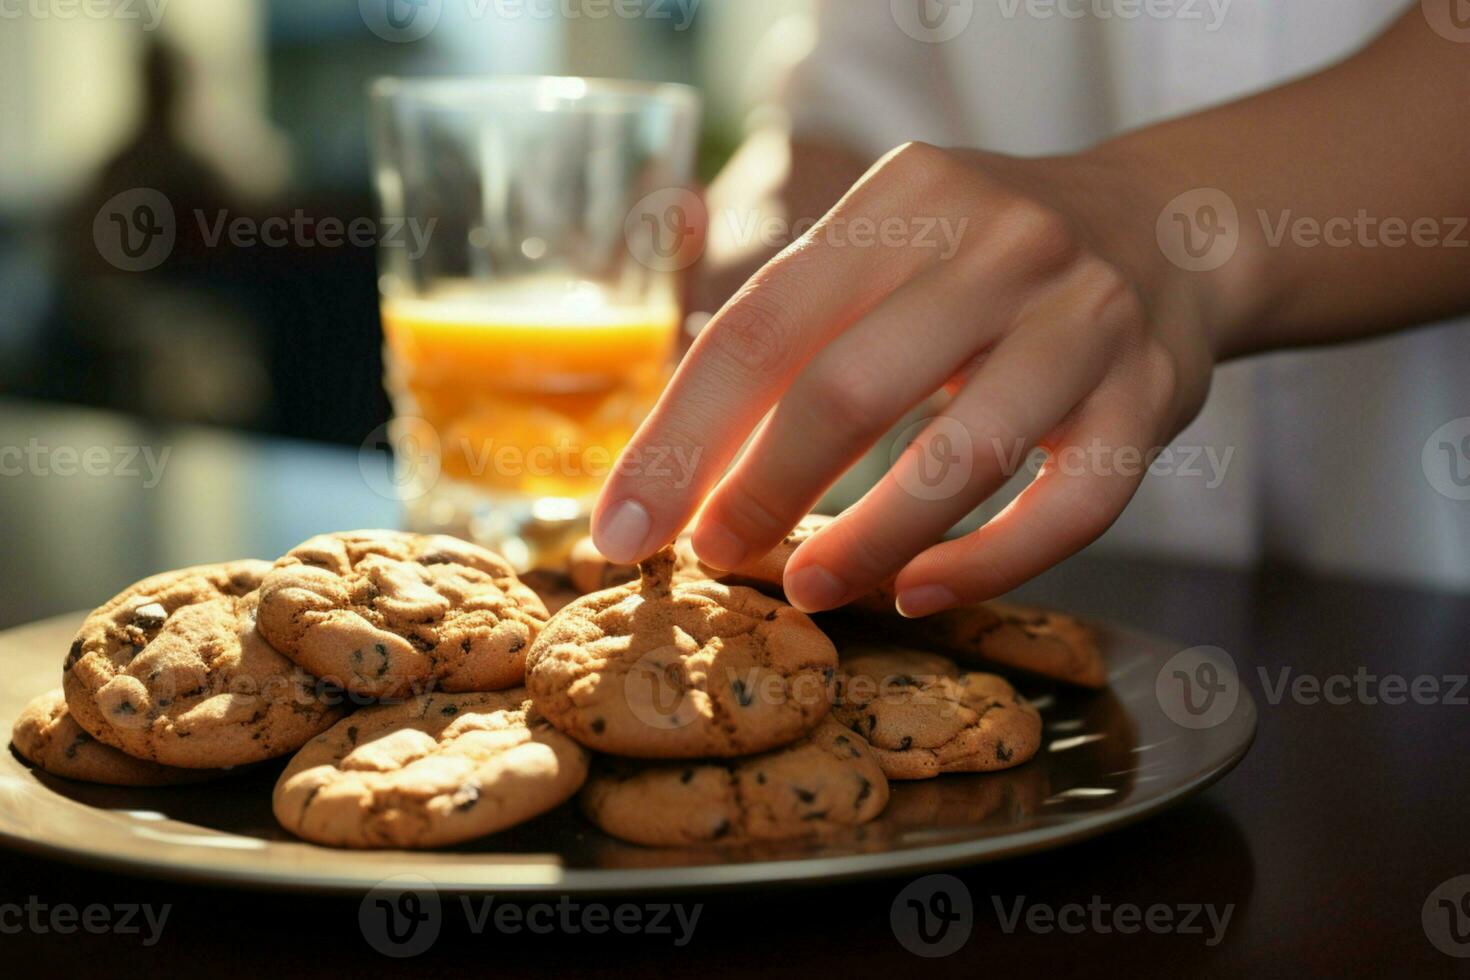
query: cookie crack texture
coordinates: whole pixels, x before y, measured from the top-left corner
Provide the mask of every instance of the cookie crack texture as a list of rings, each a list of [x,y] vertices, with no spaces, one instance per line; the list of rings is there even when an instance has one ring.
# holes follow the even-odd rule
[[[342,716],[324,697],[310,693],[301,670],[271,647],[256,629],[257,593],[253,590],[269,567],[265,562],[241,561],[164,573],[139,582],[94,611],[86,618],[64,662],[63,685],[71,717],[96,740],[136,757],[175,766],[201,769],[241,765],[291,751]]]
[[[260,628],[273,644],[304,667],[356,694],[371,697],[402,697],[435,685],[451,692],[497,690],[523,683],[525,652],[548,618],[544,605],[501,557],[458,539],[384,531],[359,531],[317,536],[292,550],[267,574],[261,588]]]
[[[590,747],[625,756],[655,758],[732,757],[787,744],[812,730],[829,711],[836,658],[831,642],[802,612],[753,590],[710,582],[679,583],[674,575],[674,552],[668,548],[641,564],[639,582],[586,596],[564,607],[543,630],[527,654],[527,686],[538,707],[554,725]]]
[[[951,662],[927,653],[894,648],[876,653],[869,652],[843,657],[842,697],[834,708],[834,717],[858,732],[866,734],[886,775],[891,779],[923,779],[945,772],[981,772],[1007,768],[1027,762],[1040,748],[1041,724],[1039,713],[1017,695],[1009,683],[996,675],[960,672]],[[906,683],[891,683],[897,676]]]
[[[508,827],[554,807],[575,793],[586,777],[588,755],[577,744],[535,717],[524,689],[496,692],[423,695],[403,703],[366,708],[312,741],[294,757],[278,781],[273,799],[277,820],[298,836],[323,844],[354,847],[429,847],[461,842]]]

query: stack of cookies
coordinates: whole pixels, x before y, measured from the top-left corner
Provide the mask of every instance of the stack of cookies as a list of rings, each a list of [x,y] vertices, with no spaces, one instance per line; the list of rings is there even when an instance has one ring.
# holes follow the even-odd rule
[[[634,569],[612,565],[583,543],[566,571],[518,575],[500,556],[457,539],[386,531],[345,532],[314,537],[274,562],[240,561],[169,572],[140,581],[88,615],[63,661],[62,688],[34,699],[14,725],[13,745],[34,766],[61,777],[122,785],[158,786],[207,780],[293,753],[275,785],[273,810],[283,827],[309,842],[346,847],[438,847],[471,840],[531,819],[578,795],[587,818],[612,836],[651,847],[744,842],[830,834],[874,819],[889,801],[889,781],[1018,766],[1037,752],[1040,716],[999,676],[963,672],[953,659],[887,644],[846,644],[841,659],[829,635],[898,629],[882,593],[822,627],[780,599],[781,570],[794,547],[824,519],[814,517],[761,563],[726,574],[701,566],[684,540]],[[1101,685],[1101,660],[1086,628],[1056,614],[978,607],[924,625],[923,640],[968,661],[979,657],[1090,686]]]

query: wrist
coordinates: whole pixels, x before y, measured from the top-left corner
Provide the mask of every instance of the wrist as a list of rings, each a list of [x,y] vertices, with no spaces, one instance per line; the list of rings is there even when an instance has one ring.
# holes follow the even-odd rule
[[[1087,176],[1077,184],[1084,189],[1077,206],[1090,215],[1106,250],[1134,276],[1160,317],[1194,322],[1217,363],[1256,349],[1253,330],[1270,308],[1263,243],[1243,197],[1226,189],[1212,168],[1194,165],[1183,149],[1151,140],[1149,130],[1102,144],[1069,159]]]

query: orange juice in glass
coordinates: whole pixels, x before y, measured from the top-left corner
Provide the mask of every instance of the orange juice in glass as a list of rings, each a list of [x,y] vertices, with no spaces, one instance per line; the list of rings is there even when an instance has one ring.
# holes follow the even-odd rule
[[[397,245],[385,234],[379,253],[386,384],[395,408],[390,430],[408,526],[416,530],[455,533],[495,547],[523,567],[550,560],[584,527],[592,499],[668,378],[681,320],[675,276],[690,261],[677,240],[690,181],[698,113],[698,98],[686,87],[561,78],[507,78],[472,80],[381,80],[373,90],[376,180],[386,228],[401,222],[420,231]]]

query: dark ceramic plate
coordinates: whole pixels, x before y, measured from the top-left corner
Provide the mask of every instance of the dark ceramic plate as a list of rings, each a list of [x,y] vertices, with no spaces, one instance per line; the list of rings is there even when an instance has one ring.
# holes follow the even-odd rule
[[[223,781],[188,787],[134,790],[67,782],[33,770],[10,751],[0,758],[0,838],[5,844],[62,860],[151,876],[289,890],[365,890],[392,876],[413,875],[450,891],[582,893],[746,886],[908,873],[1046,850],[1104,833],[1163,810],[1210,785],[1244,758],[1256,730],[1256,706],[1239,684],[1233,710],[1207,727],[1187,727],[1166,693],[1177,666],[1176,646],[1151,636],[1099,625],[1111,686],[1102,692],[1087,692],[1041,682],[1017,682],[1041,710],[1045,724],[1043,748],[1032,762],[1009,772],[894,784],[890,806],[877,821],[820,844],[790,842],[731,849],[657,850],[622,844],[596,831],[569,805],[521,827],[440,852],[334,850],[296,841],[275,825],[269,800],[280,762]],[[1,717],[8,726],[31,697],[60,683],[59,668],[80,617],[67,616],[0,633]],[[1190,654],[1189,671],[1211,670],[1209,651]],[[1219,662],[1208,676],[1221,677],[1229,666]]]

